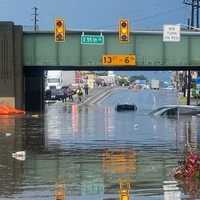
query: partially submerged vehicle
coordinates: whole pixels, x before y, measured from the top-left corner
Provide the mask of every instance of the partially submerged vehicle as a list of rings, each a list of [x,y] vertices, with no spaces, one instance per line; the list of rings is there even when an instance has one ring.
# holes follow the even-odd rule
[[[167,106],[160,107],[150,113],[151,114],[156,116],[160,115],[161,116],[166,116],[183,115],[199,115],[200,113],[200,107],[198,106],[179,105],[165,105]]]
[[[119,104],[115,107],[116,111],[136,111],[137,110],[137,106],[133,104]]]

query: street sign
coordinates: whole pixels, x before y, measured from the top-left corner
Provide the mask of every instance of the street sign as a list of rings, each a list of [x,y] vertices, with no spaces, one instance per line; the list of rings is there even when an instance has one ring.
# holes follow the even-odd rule
[[[164,25],[163,30],[163,41],[166,42],[180,42],[180,25]]]
[[[81,44],[84,45],[103,45],[104,43],[104,36],[102,35],[81,35]]]
[[[102,64],[105,65],[120,65],[124,66],[125,65],[136,65],[136,56],[132,54],[130,55],[103,55],[102,60]]]

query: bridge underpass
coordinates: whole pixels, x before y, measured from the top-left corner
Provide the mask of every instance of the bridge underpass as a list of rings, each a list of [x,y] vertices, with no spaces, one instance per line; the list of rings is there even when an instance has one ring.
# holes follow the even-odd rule
[[[118,39],[118,32],[106,31],[91,31],[87,30],[81,31],[66,31],[66,40],[57,44],[54,40],[54,33],[50,31],[24,32],[21,26],[16,26],[11,22],[0,22],[0,38],[1,42],[0,51],[0,58],[2,61],[0,64],[1,75],[0,80],[1,85],[0,90],[0,100],[10,101],[15,107],[22,108],[26,107],[27,110],[31,110],[34,107],[34,110],[42,110],[43,88],[44,70],[189,70],[198,70],[200,66],[200,32],[181,31],[181,42],[163,42],[163,31],[137,31],[131,32],[129,43],[125,44],[120,43]],[[104,43],[101,45],[91,45],[81,44],[80,38],[82,34],[87,35],[104,35]],[[120,58],[120,62],[113,62],[114,56]],[[30,105],[35,101],[35,106]],[[102,57],[106,56],[106,60]],[[126,61],[128,56],[128,63]]]
[[[176,70],[199,69],[200,59],[200,53],[199,49],[200,43],[200,34],[196,32],[182,32],[180,42],[163,42],[163,31],[139,31],[131,33],[129,43],[125,44],[120,43],[118,39],[118,33],[106,31],[105,32],[91,31],[72,31],[66,33],[66,38],[65,42],[56,43],[54,40],[54,32],[24,32],[23,37],[23,46],[24,50],[23,59],[25,74],[29,74],[29,78],[33,72],[32,80],[30,80],[30,84],[34,79],[36,83],[39,83],[35,74],[37,70],[40,77],[42,81],[43,70],[156,70]],[[131,63],[118,64],[112,63],[105,63],[103,59],[103,55],[108,55],[113,60],[112,56],[125,55],[125,57],[131,55],[135,56],[135,60]],[[81,44],[80,39],[82,34],[91,35],[104,35],[104,43],[101,45],[96,45],[92,44],[88,45]],[[35,108],[42,99],[44,89],[40,85],[34,84],[38,86],[37,92],[34,92],[35,96],[41,96],[35,101],[31,96],[33,88],[28,87],[27,91],[31,91],[26,94],[26,106],[35,103]],[[42,104],[39,108],[43,108]],[[29,106],[26,109],[30,110]]]

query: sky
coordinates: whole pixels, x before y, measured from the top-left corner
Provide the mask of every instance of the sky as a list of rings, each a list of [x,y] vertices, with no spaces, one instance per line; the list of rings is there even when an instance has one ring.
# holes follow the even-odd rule
[[[163,24],[187,24],[187,19],[190,14],[190,8],[182,4],[183,0],[0,0],[0,21],[12,21],[16,24],[25,26],[27,28],[33,25],[32,16],[33,12],[33,8],[35,5],[38,9],[39,17],[38,15],[39,20],[38,24],[40,30],[53,30],[54,24],[54,19],[57,17],[61,17],[65,19],[65,24],[68,29],[79,29],[77,30],[89,29],[106,30],[104,29],[116,30],[117,28],[119,19],[126,18],[130,20],[132,30],[137,29],[162,28]]]

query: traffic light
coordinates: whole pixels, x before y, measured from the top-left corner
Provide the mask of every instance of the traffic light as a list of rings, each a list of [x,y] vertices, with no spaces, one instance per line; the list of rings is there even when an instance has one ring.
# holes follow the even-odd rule
[[[59,18],[58,17],[55,21],[54,34],[55,32],[55,42],[64,42],[65,40],[65,27],[64,20]]]
[[[121,19],[119,22],[119,41],[123,43],[128,43],[129,41],[129,21],[126,19]]]

